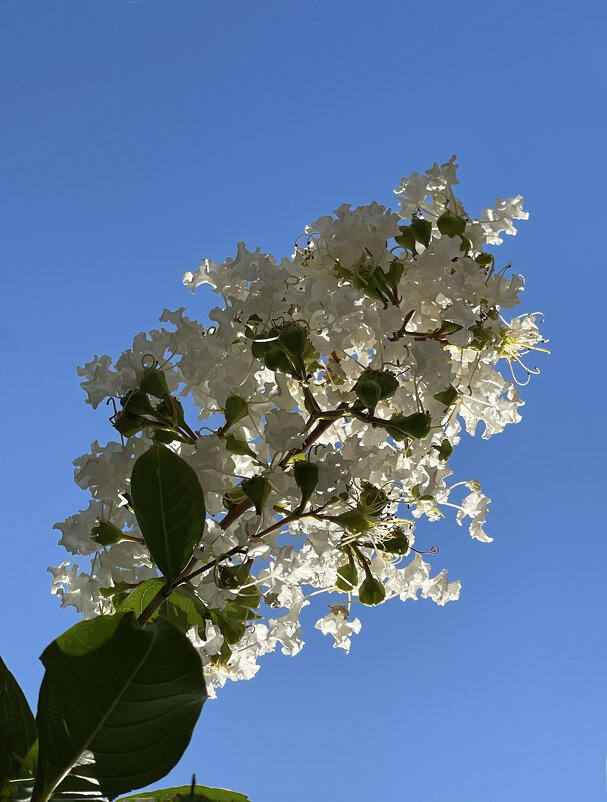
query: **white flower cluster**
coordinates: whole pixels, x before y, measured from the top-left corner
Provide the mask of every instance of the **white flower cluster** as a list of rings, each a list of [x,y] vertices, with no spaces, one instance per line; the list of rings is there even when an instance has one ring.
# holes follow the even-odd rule
[[[205,494],[208,519],[196,556],[200,567],[213,562],[215,569],[198,573],[189,583],[209,614],[187,633],[201,652],[211,692],[228,679],[248,679],[256,673],[258,656],[280,647],[285,654],[295,655],[303,645],[298,614],[315,593],[329,592],[329,613],[315,625],[347,652],[362,622],[351,614],[356,603],[372,605],[397,596],[405,599],[430,598],[440,605],[459,597],[460,581],[448,582],[445,570],[433,576],[415,545],[415,519],[438,520],[454,507],[458,525],[467,520],[471,537],[490,542],[484,528],[488,502],[477,480],[450,483],[449,457],[460,439],[462,423],[471,435],[481,423],[483,439],[520,420],[516,374],[526,370],[521,357],[542,343],[534,314],[506,320],[503,312],[517,305],[524,284],[519,276],[506,277],[484,247],[501,243],[500,233],[515,234],[513,220],[527,218],[520,197],[499,201],[477,219],[470,219],[453,193],[457,166],[453,160],[403,180],[395,191],[401,208],[397,214],[375,203],[355,209],[345,205],[307,227],[292,256],[280,261],[239,244],[236,258],[218,264],[207,259],[183,280],[190,291],[208,283],[223,300],[210,314],[211,327],[205,327],[178,312],[165,311],[160,321],[171,326],[139,335],[113,366],[109,356],[96,357],[78,371],[93,407],[112,397],[124,404],[140,386],[146,368],[161,369],[172,398],[188,396],[198,409],[202,429],[162,440],[194,468]],[[129,485],[134,461],[157,437],[158,419],[139,411],[145,424],[125,433],[122,443],[93,444],[91,453],[76,460],[76,482],[92,496],[89,507],[57,525],[63,546],[72,554],[92,556],[88,571],[66,562],[53,570],[53,591],[87,617],[114,612],[133,589],[157,575],[130,504]],[[247,588],[259,594],[245,614],[233,613]],[[254,478],[262,496],[255,504],[249,485]],[[241,578],[235,583],[223,581],[224,572]],[[108,527],[121,538],[103,537]]]

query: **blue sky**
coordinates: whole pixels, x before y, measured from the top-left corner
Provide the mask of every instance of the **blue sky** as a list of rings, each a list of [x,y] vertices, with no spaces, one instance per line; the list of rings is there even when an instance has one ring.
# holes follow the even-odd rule
[[[586,0],[573,3],[391,2],[161,0],[0,0],[0,262],[2,266],[0,482],[2,505],[1,653],[34,704],[42,672],[38,656],[47,643],[77,619],[50,595],[47,568],[66,558],[51,527],[85,502],[72,480],[72,460],[112,433],[104,412],[86,407],[74,368],[97,353],[120,354],[137,332],[154,327],[163,308],[186,306],[190,314],[203,319],[211,301],[204,293],[191,297],[180,280],[203,257],[225,259],[240,241],[285,255],[306,223],[344,203],[392,202],[392,189],[402,176],[458,154],[462,197],[471,213],[491,204],[496,196],[523,194],[532,217],[502,248],[503,258],[528,279],[521,310],[544,312],[553,355],[541,361],[542,372],[525,391],[524,421],[488,442],[467,439],[452,462],[460,477],[478,476],[492,501],[489,528],[495,543],[472,543],[451,518],[427,533],[442,549],[433,562],[464,582],[461,600],[442,609],[424,601],[369,610],[348,658],[308,626],[308,645],[296,659],[270,655],[253,681],[234,683],[204,709],[193,742],[166,784],[182,784],[196,771],[199,782],[239,789],[256,802],[395,799],[412,802],[604,799],[607,746],[607,691],[604,680],[607,595],[603,490],[604,432],[605,162],[607,5]]]

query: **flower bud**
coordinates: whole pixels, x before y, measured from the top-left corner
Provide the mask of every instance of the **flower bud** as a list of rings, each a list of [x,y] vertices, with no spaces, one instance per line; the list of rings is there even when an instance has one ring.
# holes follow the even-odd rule
[[[375,577],[369,573],[359,588],[359,600],[364,604],[368,606],[374,606],[379,604],[385,600],[385,589],[382,583]]]

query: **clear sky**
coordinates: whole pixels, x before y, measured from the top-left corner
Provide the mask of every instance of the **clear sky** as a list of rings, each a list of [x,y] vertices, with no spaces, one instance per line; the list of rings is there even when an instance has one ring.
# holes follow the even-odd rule
[[[308,625],[308,645],[298,657],[269,656],[253,681],[233,683],[203,710],[192,744],[166,784],[187,783],[195,770],[199,782],[241,790],[255,802],[352,801],[562,802],[604,800],[607,745],[605,522],[604,506],[605,292],[607,7],[603,0],[504,3],[296,0],[0,0],[0,259],[2,279],[0,477],[2,550],[0,651],[34,704],[43,669],[37,659],[46,644],[77,619],[50,595],[47,567],[67,559],[51,526],[87,502],[72,480],[72,460],[112,434],[105,410],[86,407],[74,368],[96,354],[119,355],[138,331],[153,328],[164,306],[204,319],[211,298],[191,295],[181,286],[181,275],[207,256],[219,260],[234,254],[239,239],[282,256],[308,223],[343,203],[393,202],[392,189],[402,176],[459,155],[461,196],[473,214],[496,198],[522,193],[532,217],[500,251],[528,281],[520,311],[544,311],[553,356],[541,360],[542,372],[525,391],[524,421],[488,442],[467,439],[452,462],[462,479],[477,475],[492,501],[488,530],[495,543],[473,543],[452,518],[431,527],[427,538],[442,549],[432,563],[464,583],[460,601],[442,608],[421,600],[364,611],[364,627],[347,657]]]

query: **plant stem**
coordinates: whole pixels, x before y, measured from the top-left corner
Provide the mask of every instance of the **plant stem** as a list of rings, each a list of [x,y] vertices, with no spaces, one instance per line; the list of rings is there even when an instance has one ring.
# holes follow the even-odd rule
[[[137,619],[140,626],[144,626],[151,617],[169,596],[174,588],[175,583],[171,583],[167,582],[156,594]]]
[[[246,548],[236,547],[235,548],[211,561],[187,576],[184,576],[180,583],[180,585],[204,573],[214,567],[221,561],[229,557],[239,553],[242,554],[246,554],[247,552]]]
[[[246,499],[230,509],[226,515],[219,524],[220,528],[224,531],[248,509],[253,506],[252,502]]]
[[[168,598],[176,587],[189,581],[193,578],[211,569],[221,561],[238,553],[246,554],[246,550],[238,546],[214,559],[192,573],[188,573],[198,560],[194,557],[180,575],[171,583],[167,582],[152,599],[143,611],[138,618],[138,622],[142,627]]]

